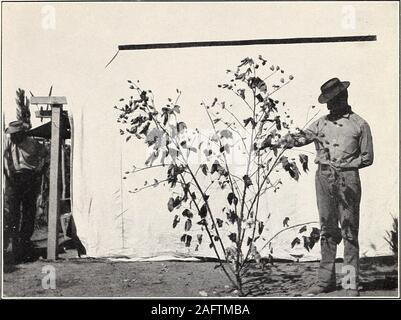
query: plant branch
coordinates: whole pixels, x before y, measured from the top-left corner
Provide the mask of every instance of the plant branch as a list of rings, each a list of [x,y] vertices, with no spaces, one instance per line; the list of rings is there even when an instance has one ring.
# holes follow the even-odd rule
[[[231,277],[226,269],[220,256],[214,244],[213,236],[212,236],[208,227],[207,223],[206,222],[205,227],[206,231],[213,246],[214,251],[218,260],[223,271],[226,275],[230,282],[238,289],[240,289],[238,285]],[[198,205],[193,196],[193,193],[189,192],[189,193],[191,197],[191,201],[193,202],[197,209],[197,210],[199,214],[201,210]],[[181,175],[182,182],[185,184],[186,184],[185,178]]]
[[[302,223],[291,226],[281,230],[278,232],[268,240],[265,244],[261,249],[260,251],[261,251],[273,240],[279,235],[284,232],[288,230],[296,228],[302,226],[312,224],[318,224],[318,222],[316,221],[312,221],[310,222]]]

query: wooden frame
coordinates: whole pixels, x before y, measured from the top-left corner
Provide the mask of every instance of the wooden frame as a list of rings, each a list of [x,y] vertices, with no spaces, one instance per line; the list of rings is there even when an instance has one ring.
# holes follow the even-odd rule
[[[63,122],[62,120],[63,106],[67,101],[65,97],[54,97],[51,96],[47,97],[31,97],[31,104],[43,104],[50,105],[51,109],[51,136],[50,171],[49,200],[48,227],[47,258],[49,260],[57,260],[58,235],[60,210],[61,205],[60,201],[61,197],[61,163],[62,157],[61,153]]]

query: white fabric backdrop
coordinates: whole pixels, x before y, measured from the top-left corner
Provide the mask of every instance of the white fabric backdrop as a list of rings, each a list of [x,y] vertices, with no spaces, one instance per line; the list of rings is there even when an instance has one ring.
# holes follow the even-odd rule
[[[379,92],[385,89],[371,69],[364,67],[366,63],[361,57],[369,58],[381,43],[314,45],[246,48],[192,49],[184,52],[177,50],[158,52],[122,52],[98,80],[96,90],[85,105],[74,115],[76,140],[74,168],[74,213],[80,235],[87,246],[90,255],[125,255],[136,258],[170,254],[213,255],[205,240],[200,252],[190,251],[179,241],[183,228],[171,229],[174,214],[168,212],[166,204],[170,194],[167,188],[151,189],[132,195],[127,191],[142,186],[145,180],[152,181],[154,176],[145,173],[128,176],[128,180],[120,180],[123,173],[134,165],[141,167],[148,156],[142,143],[133,139],[126,143],[115,122],[116,114],[112,108],[119,98],[130,95],[126,79],[140,79],[143,86],[152,90],[161,104],[175,91],[176,86],[182,90],[182,116],[190,127],[207,129],[207,117],[197,104],[204,99],[212,100],[214,96],[226,98],[226,93],[215,88],[224,78],[223,69],[232,67],[244,56],[260,54],[294,74],[296,79],[278,94],[276,98],[286,100],[297,122],[301,125],[305,122],[308,106],[315,104],[321,83],[330,77],[335,76],[351,81],[350,102],[354,110],[369,122],[373,131],[376,158],[374,165],[361,171],[363,193],[361,209],[361,255],[379,255],[389,253],[388,246],[383,239],[385,231],[391,227],[391,213],[395,213],[397,194],[389,190],[398,185],[397,170],[390,162],[396,158],[388,153],[388,144],[395,144],[395,124],[388,114],[396,115],[395,103]],[[269,238],[281,229],[284,217],[290,217],[290,225],[318,220],[314,186],[314,155],[309,152],[315,152],[312,145],[304,148],[310,159],[310,173],[302,175],[298,183],[284,175],[284,185],[277,194],[270,193],[263,201],[266,208],[262,214],[272,213],[264,238]],[[316,259],[319,255],[318,245],[309,254],[300,245],[291,250],[290,243],[298,232],[298,228],[278,236],[274,243],[274,256],[282,258],[292,258],[290,254],[303,254],[305,259]],[[387,99],[386,112],[379,115],[375,109],[382,99]],[[321,56],[331,56],[337,63],[309,63],[317,60]],[[318,106],[310,112],[309,118],[318,109],[322,115],[327,111],[324,106]],[[389,125],[389,131],[383,136],[383,120]],[[156,171],[156,178],[163,178],[166,172]],[[122,217],[124,217],[124,245],[122,239]],[[382,168],[393,173],[384,177]],[[364,79],[370,79],[368,91]],[[119,193],[122,181],[122,205]],[[337,50],[333,54],[333,45]],[[124,210],[123,216],[118,215]]]

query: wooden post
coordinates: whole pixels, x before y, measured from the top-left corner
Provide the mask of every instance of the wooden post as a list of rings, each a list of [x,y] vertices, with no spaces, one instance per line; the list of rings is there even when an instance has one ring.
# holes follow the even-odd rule
[[[58,222],[60,214],[60,196],[61,186],[60,182],[61,156],[61,127],[62,123],[61,119],[62,109],[63,109],[61,104],[54,104],[50,106],[52,111],[51,132],[51,147],[50,170],[49,206],[48,219],[48,236],[47,259],[52,260],[57,260],[58,233]]]
[[[65,141],[63,138],[61,141],[61,172],[62,190],[61,199],[64,200],[66,199],[66,181],[65,162]]]
[[[59,220],[60,214],[61,182],[61,145],[63,129],[62,127],[63,123],[62,119],[63,105],[68,103],[65,97],[60,97],[49,96],[45,97],[31,97],[31,105],[51,105],[51,113],[47,112],[43,114],[42,110],[37,116],[46,118],[51,117],[51,140],[50,163],[49,199],[48,220],[48,236],[47,259],[52,260],[57,260],[58,234]]]

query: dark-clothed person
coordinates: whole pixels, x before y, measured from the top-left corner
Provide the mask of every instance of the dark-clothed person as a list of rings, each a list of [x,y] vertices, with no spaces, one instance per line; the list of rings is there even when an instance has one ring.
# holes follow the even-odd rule
[[[16,261],[24,260],[31,245],[30,240],[33,234],[35,221],[38,178],[42,171],[45,159],[45,147],[31,137],[26,135],[27,127],[23,122],[19,121],[11,122],[5,133],[10,135],[6,137],[4,151],[4,161],[6,180],[6,195],[8,203],[8,211],[7,228],[10,235],[13,254]]]

